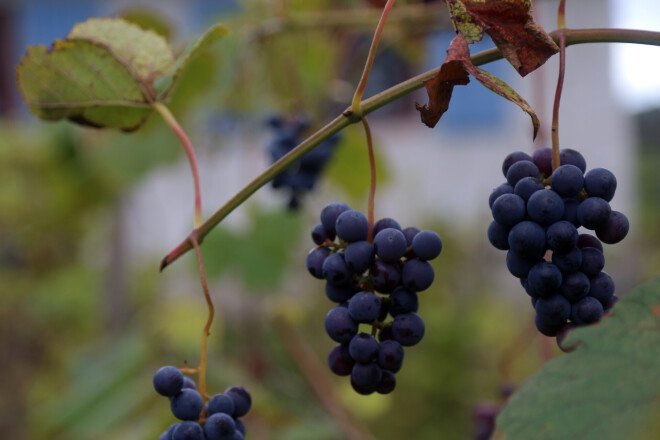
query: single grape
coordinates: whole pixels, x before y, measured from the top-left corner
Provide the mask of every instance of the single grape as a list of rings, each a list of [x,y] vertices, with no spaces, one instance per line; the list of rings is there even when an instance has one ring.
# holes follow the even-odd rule
[[[406,287],[417,292],[425,290],[431,285],[434,279],[434,272],[432,267],[428,262],[416,259],[405,261],[401,273],[401,282]]]
[[[343,253],[335,253],[329,255],[324,261],[322,267],[322,274],[324,279],[330,284],[337,286],[345,285],[351,279],[351,272],[345,261]]]
[[[335,237],[335,234],[330,232],[326,230],[322,223],[318,223],[313,227],[311,235],[313,240],[315,244],[320,245],[324,243],[328,240],[333,241]]]
[[[361,274],[369,268],[373,262],[375,254],[374,247],[372,244],[366,241],[358,241],[349,244],[344,251],[344,255],[345,261],[351,271],[357,274]]]
[[[153,377],[153,385],[157,393],[167,397],[172,397],[180,392],[184,383],[184,376],[179,370],[179,369],[173,366],[165,366],[160,368],[159,368]]]
[[[250,393],[243,387],[239,386],[234,386],[227,388],[223,393],[228,396],[233,400],[235,409],[232,417],[241,417],[248,413],[250,409],[252,401]]]
[[[611,277],[605,272],[601,272],[590,279],[590,285],[589,296],[593,297],[600,301],[603,304],[607,304],[613,296],[615,291],[615,286],[613,281]]]
[[[547,297],[539,298],[536,303],[535,309],[540,320],[552,326],[560,326],[564,324],[569,317],[571,312],[571,306],[568,300],[559,294],[554,294]]]
[[[584,173],[586,170],[586,161],[582,155],[578,151],[571,149],[566,148],[560,150],[560,164],[563,165],[569,164],[577,167]]]
[[[400,314],[414,312],[418,312],[418,296],[416,292],[399,285],[390,295],[391,304],[390,309],[390,314],[394,317]]]
[[[402,231],[400,224],[395,220],[391,218],[382,218],[375,222],[372,231],[372,236],[374,237],[382,230],[388,228],[392,228],[397,230]]]
[[[492,211],[493,219],[503,227],[508,229],[523,220],[525,216],[525,202],[521,197],[514,194],[503,194],[494,201]],[[545,191],[537,191],[532,197],[532,198],[536,195]]]
[[[506,177],[508,183],[515,188],[515,186],[522,178],[527,177],[532,177],[537,178],[540,176],[540,172],[534,163],[530,160],[523,160],[515,163],[509,168],[507,172]]]
[[[396,379],[394,373],[390,371],[383,370],[381,379],[378,384],[376,388],[376,392],[380,394],[389,394],[395,389],[396,385]]]
[[[596,229],[596,236],[603,242],[607,244],[616,244],[625,238],[629,230],[629,223],[627,217],[623,214],[617,211],[612,211],[607,223]]]
[[[519,151],[508,154],[505,158],[502,165],[502,172],[506,178],[507,173],[509,169],[513,164],[522,160],[526,160],[528,161],[532,159],[527,153]]]
[[[579,270],[589,277],[593,277],[600,273],[603,268],[605,263],[605,259],[603,253],[599,250],[595,248],[591,247],[586,247],[581,249],[582,255],[582,264]]]
[[[563,296],[572,303],[578,301],[587,296],[590,288],[590,282],[588,277],[583,272],[577,271],[564,276],[560,291]]]
[[[234,421],[236,426],[236,430],[242,434],[244,437],[246,434],[246,429],[244,424],[241,419],[237,418],[234,418]]]
[[[526,291],[533,297],[548,296],[559,289],[562,283],[563,278],[559,269],[553,264],[545,261],[541,261],[533,266],[529,271],[527,279],[527,286]]]
[[[526,203],[534,192],[545,189],[545,187],[540,181],[537,177],[524,177],[517,182],[514,188],[513,194],[520,196]]]
[[[394,340],[385,340],[380,343],[377,358],[378,365],[384,370],[390,371],[394,373],[398,372],[401,368],[404,356],[404,350],[402,345],[398,342]]]
[[[565,220],[561,220],[549,226],[545,234],[547,239],[548,247],[554,251],[560,253],[567,252],[576,247],[579,237],[578,229],[571,223]]]
[[[507,183],[504,183],[493,189],[489,197],[489,206],[491,210],[496,199],[500,196],[504,194],[510,194],[514,192],[514,187],[513,187]]]
[[[369,224],[365,215],[359,211],[355,210],[349,210],[341,213],[337,218],[335,225],[335,229],[338,237],[345,241],[350,243],[359,241],[366,240],[369,228]]]
[[[236,429],[235,423],[232,417],[223,413],[216,413],[208,417],[204,425],[204,432],[206,435],[206,439],[211,440],[233,440]]]
[[[326,282],[325,290],[327,298],[331,301],[337,303],[342,303],[348,301],[353,295],[356,292],[350,282],[344,285],[336,286]]]
[[[379,350],[379,345],[375,338],[369,334],[365,333],[359,333],[352,338],[349,344],[349,352],[351,357],[358,363],[368,363],[375,359]]]
[[[407,246],[410,247],[412,246],[412,242],[415,236],[420,232],[421,232],[419,228],[413,227],[408,227],[402,230],[403,233],[406,238]]]
[[[224,394],[220,393],[212,396],[210,400],[208,401],[206,409],[206,414],[209,415],[217,413],[222,413],[232,415],[235,409],[233,400],[228,396]]]
[[[197,422],[191,421],[184,421],[177,424],[172,433],[172,440],[204,440],[204,432],[201,426]]]
[[[340,202],[333,202],[323,208],[320,215],[320,219],[322,224],[328,233],[332,234],[332,235],[336,234],[335,226],[338,216],[342,213],[351,209],[347,204]]]
[[[540,333],[546,336],[551,337],[556,336],[559,329],[562,325],[556,325],[545,322],[538,314],[535,317],[535,324]],[[537,303],[538,305],[538,300]]]
[[[512,251],[507,251],[506,264],[509,271],[512,275],[518,278],[527,278],[530,271],[532,267],[536,264],[542,260],[538,258],[536,259],[526,259],[520,256]]]
[[[348,310],[351,318],[355,321],[361,323],[370,323],[377,320],[381,307],[381,302],[378,296],[371,292],[363,291],[355,294],[351,299],[348,306]]]
[[[369,389],[371,388],[375,391],[376,386],[380,382],[382,375],[382,369],[375,363],[371,362],[369,363],[356,363],[352,370],[351,379],[358,386]]]
[[[342,350],[342,344],[337,345],[331,349],[328,355],[328,364],[331,371],[337,375],[342,376],[346,376],[351,374],[353,366],[355,365],[355,360],[348,360],[341,354]]]
[[[571,314],[571,320],[579,325],[591,324],[600,320],[604,312],[602,304],[595,298],[588,296],[573,304]]]
[[[306,261],[306,265],[309,272],[312,276],[318,279],[324,279],[323,274],[323,265],[326,259],[330,254],[330,250],[325,247],[320,247],[312,250],[308,253]]]
[[[185,377],[184,375],[184,379],[182,388],[189,388],[195,390],[197,389],[197,387],[194,381],[188,377]]]
[[[491,244],[496,248],[502,250],[509,250],[508,237],[508,230],[503,227],[498,223],[494,221],[492,221],[489,226],[487,232],[488,238]]]
[[[167,429],[167,430],[160,435],[158,440],[172,440],[173,433],[174,429],[182,422],[178,422],[173,424]]]
[[[377,258],[372,265],[369,271],[375,290],[382,293],[390,293],[398,286],[401,280],[401,271],[399,263],[387,263]]]
[[[546,244],[546,234],[543,228],[536,223],[529,221],[522,221],[514,226],[510,231],[508,235],[508,242],[510,249],[520,256],[527,259],[535,259],[540,258],[545,254]]]
[[[590,197],[581,202],[579,206],[578,205],[577,216],[578,220],[585,228],[593,230],[605,225],[607,223],[611,213],[611,207],[607,201],[598,197]]]
[[[533,221],[542,226],[548,226],[561,219],[564,213],[564,205],[563,200],[558,194],[551,190],[545,189],[533,193],[529,199],[527,205],[527,212]]]
[[[170,404],[171,410],[174,416],[181,420],[197,420],[203,408],[203,401],[201,395],[195,390],[184,388],[172,398]]]
[[[368,395],[372,394],[376,391],[377,385],[368,386],[368,387],[357,384],[353,375],[351,375],[350,379],[350,383],[353,389],[359,394],[364,395]],[[355,364],[357,365],[355,366],[359,365],[361,364]],[[382,376],[382,371],[381,373],[381,378]]]
[[[328,312],[325,319],[325,328],[328,335],[334,341],[341,343],[348,343],[357,332],[358,328],[358,323],[351,318],[348,308],[340,305],[335,307]]]
[[[585,175],[584,186],[587,193],[590,197],[599,197],[609,202],[614,196],[617,185],[616,177],[609,170],[602,168],[596,168],[591,170]]]
[[[377,256],[385,262],[393,263],[399,260],[406,253],[407,243],[404,234],[399,230],[392,228],[385,228],[379,232],[374,238],[374,248]]]
[[[551,176],[551,188],[558,194],[563,197],[569,197],[576,196],[582,189],[584,185],[584,174],[579,168],[573,165],[568,164],[557,167]]]
[[[588,234],[580,234],[578,240],[577,247],[581,249],[588,247],[592,247],[597,249],[601,252],[603,252],[603,248],[602,244],[595,236]]]
[[[543,147],[535,150],[532,156],[532,160],[539,170],[542,175],[546,176],[550,176],[552,173],[552,151],[551,147]]]
[[[607,313],[611,311],[614,307],[614,306],[619,299],[616,295],[612,295],[609,299],[602,303],[604,311],[604,313]]]
[[[419,232],[414,238],[412,244],[414,253],[419,259],[428,261],[437,257],[440,253],[442,249],[442,242],[438,234],[433,231],[427,230]]]
[[[403,346],[412,346],[417,344],[423,338],[425,330],[425,326],[421,317],[415,313],[408,313],[395,316],[392,326],[393,339],[398,342]]]
[[[552,256],[552,263],[556,265],[560,270],[563,274],[567,274],[575,272],[579,270],[582,264],[582,253],[580,249],[576,247],[567,252],[563,253],[554,252]]]

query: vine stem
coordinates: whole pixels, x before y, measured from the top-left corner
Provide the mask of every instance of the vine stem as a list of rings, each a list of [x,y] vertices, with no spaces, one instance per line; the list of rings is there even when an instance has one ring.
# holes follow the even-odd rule
[[[268,168],[237,193],[203,223],[191,233],[195,235],[200,245],[204,238],[216,225],[254,193],[287,167],[325,140],[349,125],[359,122],[361,118],[353,116],[348,109],[344,113],[338,116],[316,132]],[[557,42],[562,34],[567,47],[575,44],[596,43],[630,43],[660,46],[660,32],[623,29],[595,28],[597,29],[562,29],[549,33]],[[424,82],[437,74],[441,67],[437,67],[400,83],[361,102],[361,108],[364,116],[407,94],[424,87]],[[192,248],[191,241],[187,238],[162,259],[160,267],[162,270]],[[496,47],[470,56],[474,66],[482,65],[504,58]]]
[[[369,226],[367,239],[371,244],[373,241],[373,228],[374,222],[375,200],[376,184],[377,178],[375,160],[371,130],[366,117],[362,117],[362,122],[365,132],[369,159],[371,178],[368,205],[368,220]]]
[[[210,294],[204,268],[200,247],[195,234],[191,234],[190,241],[195,251],[197,259],[201,284],[208,308],[208,317],[202,333],[200,360],[199,366],[197,370],[198,376],[198,382],[199,391],[205,400],[209,400],[209,396],[206,391],[206,378],[207,356],[207,340],[210,333],[210,329],[214,316],[214,306]]]
[[[202,210],[201,191],[197,161],[193,147],[187,135],[167,106],[160,102],[154,102],[152,106],[162,117],[175,134],[181,141],[183,145],[191,167],[194,183],[195,200],[194,201],[194,228],[198,227],[203,223]]]
[[[558,78],[553,107],[552,126],[551,132],[552,146],[552,172],[560,165],[559,130],[559,110],[565,74],[565,64],[566,34],[562,32],[558,35],[559,50],[559,67]],[[565,0],[561,0],[559,4],[557,19],[559,30],[565,29]]]

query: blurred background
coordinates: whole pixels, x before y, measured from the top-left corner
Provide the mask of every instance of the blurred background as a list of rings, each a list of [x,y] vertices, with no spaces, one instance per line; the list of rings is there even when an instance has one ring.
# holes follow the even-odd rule
[[[221,21],[233,31],[216,49],[189,68],[169,106],[191,137],[199,159],[205,217],[212,213],[269,165],[274,133],[267,120],[308,121],[299,136],[303,140],[346,108],[358,81],[383,2],[354,0],[232,0],[212,1],[0,0],[0,363],[0,438],[18,440],[156,439],[174,420],[166,401],[152,390],[152,374],[162,365],[198,364],[201,333],[207,314],[192,253],[159,274],[159,260],[187,235],[192,227],[193,189],[188,166],[178,140],[156,115],[139,132],[128,134],[39,121],[26,110],[15,84],[15,68],[27,45],[52,43],[89,16],[121,16],[165,36],[178,53],[208,26]],[[427,101],[420,90],[371,114],[379,173],[375,217],[393,217],[403,225],[436,230],[444,241],[444,252],[434,263],[436,282],[420,296],[420,313],[426,323],[426,339],[408,351],[393,394],[363,397],[353,392],[346,378],[331,376],[324,363],[333,342],[324,334],[323,318],[332,305],[324,295],[323,284],[307,274],[304,258],[313,245],[309,234],[325,204],[339,199],[366,213],[369,173],[364,137],[359,125],[344,130],[312,192],[297,195],[297,209],[290,209],[291,192],[265,186],[209,235],[202,247],[216,313],[209,341],[209,388],[212,393],[240,384],[253,394],[253,409],[245,419],[250,439],[475,439],[475,409],[500,406],[506,393],[560,353],[552,340],[537,335],[529,298],[505,267],[505,254],[492,248],[485,237],[490,217],[487,200],[492,189],[504,181],[499,164],[508,153],[548,145],[558,56],[522,80],[504,60],[484,67],[509,82],[536,110],[543,124],[537,142],[532,143],[529,116],[475,82],[455,89],[451,108],[434,130],[421,124],[413,103]],[[612,207],[627,214],[632,232],[621,244],[606,247],[606,271],[614,277],[619,296],[659,272],[660,262],[660,76],[660,48],[593,44],[569,47],[560,119],[560,144],[583,152],[588,168],[605,167],[617,174],[618,188]],[[440,64],[453,34],[443,2],[399,1],[390,16],[366,92],[366,97]],[[658,6],[652,0],[567,2],[568,27],[632,27],[657,31]],[[534,1],[536,18],[548,31],[555,28],[556,1]],[[493,45],[487,38],[472,49],[473,53]]]

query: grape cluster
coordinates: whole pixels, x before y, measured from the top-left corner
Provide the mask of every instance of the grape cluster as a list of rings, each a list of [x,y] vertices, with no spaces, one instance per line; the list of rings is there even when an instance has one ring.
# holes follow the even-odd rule
[[[535,323],[539,331],[546,336],[556,336],[562,329],[596,322],[615,304],[614,282],[608,274],[602,271],[605,261],[601,242],[608,244],[619,243],[627,234],[630,225],[624,214],[611,209],[609,203],[614,196],[617,184],[615,176],[606,169],[596,168],[586,172],[586,161],[580,153],[571,149],[561,149],[559,166],[552,172],[552,149],[545,147],[535,151],[532,156],[522,152],[511,153],[504,160],[502,169],[507,181],[494,189],[490,196],[489,203],[494,220],[488,228],[488,238],[495,248],[508,251],[506,261],[510,273],[519,279],[526,292],[531,296],[536,313]],[[596,236],[577,231],[581,227],[595,231]]]
[[[295,210],[299,205],[301,195],[313,189],[317,179],[332,155],[334,149],[340,138],[338,133],[317,146],[274,178],[271,182],[272,188],[288,188],[291,192],[289,207]],[[300,143],[304,131],[309,127],[307,119],[289,120],[279,117],[271,117],[268,121],[268,125],[273,129],[274,135],[268,145],[268,150],[272,164],[275,163]]]
[[[153,384],[156,392],[170,399],[170,405],[173,415],[181,421],[173,424],[160,436],[158,440],[242,440],[246,434],[245,426],[240,418],[249,412],[251,405],[251,396],[245,388],[238,386],[233,386],[221,393],[213,395],[205,406],[193,380],[183,375],[178,368],[171,366],[164,366],[157,370],[153,378]]]
[[[434,232],[411,227],[403,229],[394,219],[386,218],[377,221],[372,228],[373,241],[369,242],[369,223],[365,215],[343,203],[335,202],[328,205],[322,210],[319,223],[313,228],[312,239],[319,246],[308,253],[306,264],[312,276],[326,281],[325,295],[338,305],[329,311],[325,319],[326,332],[338,345],[332,348],[328,356],[330,370],[340,376],[350,375],[351,384],[358,393],[366,395],[375,392],[386,394],[392,392],[396,385],[395,374],[402,366],[405,347],[416,345],[422,338],[425,330],[424,322],[418,314],[418,293],[430,287],[434,279],[434,270],[428,261],[438,257],[442,248],[441,238]],[[359,331],[360,324],[371,325],[371,333]],[[378,340],[374,337],[378,329]]]

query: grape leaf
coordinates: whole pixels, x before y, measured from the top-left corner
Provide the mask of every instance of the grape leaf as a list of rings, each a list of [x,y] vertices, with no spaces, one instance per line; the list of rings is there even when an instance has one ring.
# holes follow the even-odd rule
[[[150,104],[157,98],[153,84],[155,79],[170,72],[174,67],[174,57],[166,41],[160,36],[151,31],[146,31],[123,19],[91,19],[74,27],[65,40],[56,40],[51,51],[43,46],[28,47],[28,51],[17,68],[17,80],[18,86],[29,109],[38,117],[48,120],[67,118],[80,124],[98,127],[112,127],[128,131],[137,129],[152,111]]]
[[[416,103],[416,107],[420,112],[422,120],[429,127],[434,127],[448,108],[454,86],[468,84],[469,80],[468,73],[473,75],[477,80],[492,91],[516,104],[531,116],[533,127],[533,138],[537,135],[540,125],[539,119],[529,104],[508,84],[494,75],[473,65],[470,58],[468,42],[462,33],[458,33],[452,41],[447,51],[448,55],[443,62],[440,70],[436,76],[424,82],[429,98],[429,104],[423,106]]]
[[[496,440],[539,439],[544,440],[563,439],[600,440],[619,439],[636,440],[657,438],[657,416],[660,410],[660,278],[656,278],[636,288],[618,303],[610,316],[603,319],[600,324],[578,329],[570,334],[564,344],[570,346],[580,343],[575,351],[550,362],[517,391],[497,419]]]
[[[522,77],[544,64],[546,60],[559,51],[558,47],[550,36],[532,18],[530,0],[447,0],[452,20],[458,32],[464,35],[467,42],[470,43],[481,40],[484,32],[488,34],[507,60],[514,66]]]

